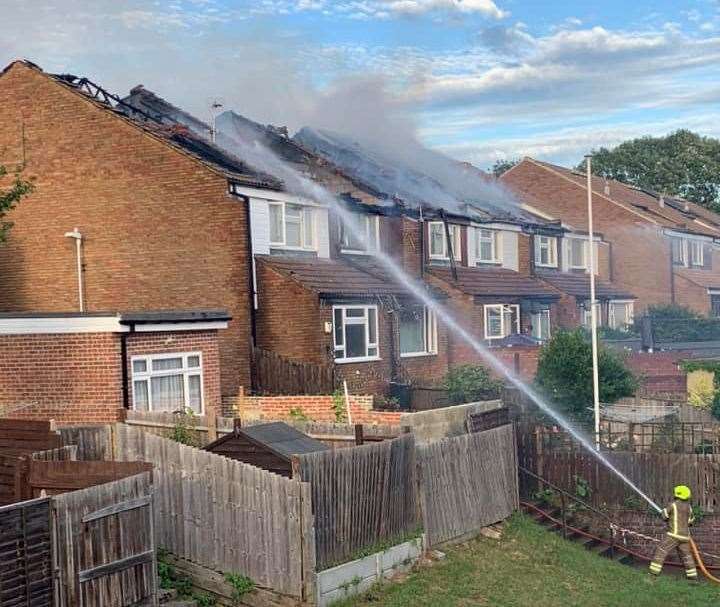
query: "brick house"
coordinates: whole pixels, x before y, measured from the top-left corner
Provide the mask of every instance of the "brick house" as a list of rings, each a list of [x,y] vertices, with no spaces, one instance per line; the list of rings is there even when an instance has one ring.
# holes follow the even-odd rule
[[[593,197],[595,229],[602,234],[606,253],[601,248],[599,274],[618,288],[621,293],[633,294],[637,297],[634,313],[642,312],[647,306],[655,304],[676,304],[688,306],[703,314],[720,313],[720,270],[718,266],[718,240],[720,236],[720,216],[696,204],[593,176]],[[501,181],[517,195],[524,207],[535,211],[550,219],[558,220],[571,231],[581,231],[587,228],[587,192],[585,175],[565,168],[526,158],[501,177]],[[633,314],[628,302],[618,302],[617,309],[604,315],[618,317]],[[602,260],[605,255],[607,264],[604,269]]]
[[[171,312],[113,313],[104,312],[68,313],[0,314],[0,413],[16,418],[53,419],[60,424],[87,423],[107,423],[117,420],[123,407],[141,410],[168,410],[189,409],[200,415],[212,410],[219,414],[221,405],[219,340],[218,331],[227,329],[230,318],[225,311],[176,311]]]

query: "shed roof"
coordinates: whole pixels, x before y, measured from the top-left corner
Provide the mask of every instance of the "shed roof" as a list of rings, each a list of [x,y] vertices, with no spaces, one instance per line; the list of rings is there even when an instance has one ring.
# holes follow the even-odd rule
[[[292,456],[328,450],[328,446],[321,442],[306,435],[283,422],[271,422],[236,429],[233,433],[224,436],[206,446],[205,450],[212,451],[214,447],[231,440],[237,435],[241,435],[258,445],[264,446],[282,458],[288,459]]]
[[[580,299],[590,299],[590,275],[585,273],[536,270],[537,277],[548,283],[560,291],[564,293]],[[636,296],[608,282],[596,278],[596,296],[600,299],[622,299],[635,300]]]
[[[429,267],[427,272],[467,294],[475,296],[507,296],[558,299],[559,295],[556,290],[533,277],[525,276],[515,271],[503,268],[475,268],[457,267],[457,282],[450,269]]]

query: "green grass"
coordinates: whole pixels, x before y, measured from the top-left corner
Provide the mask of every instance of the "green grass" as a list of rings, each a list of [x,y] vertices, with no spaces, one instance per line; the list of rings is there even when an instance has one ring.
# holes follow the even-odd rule
[[[720,587],[704,583],[693,587],[683,579],[666,575],[656,579],[644,572],[600,557],[545,530],[524,515],[515,515],[509,520],[501,541],[482,538],[448,549],[446,559],[428,567],[423,567],[412,573],[401,583],[385,584],[356,599],[349,599],[336,605],[346,607],[381,606],[385,607],[456,606],[523,607],[616,607],[626,605],[633,607],[657,607],[665,604],[686,607],[702,607],[720,604]]]

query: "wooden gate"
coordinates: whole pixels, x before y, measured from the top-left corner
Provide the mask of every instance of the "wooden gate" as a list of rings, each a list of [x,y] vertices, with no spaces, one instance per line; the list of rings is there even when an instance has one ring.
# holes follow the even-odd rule
[[[53,607],[53,583],[52,524],[50,499],[44,498],[11,505],[0,508],[0,606]]]
[[[157,606],[156,562],[154,541],[152,488],[150,472],[78,491],[57,495],[53,499],[55,503],[58,554],[57,559],[60,572],[57,607],[110,607]]]

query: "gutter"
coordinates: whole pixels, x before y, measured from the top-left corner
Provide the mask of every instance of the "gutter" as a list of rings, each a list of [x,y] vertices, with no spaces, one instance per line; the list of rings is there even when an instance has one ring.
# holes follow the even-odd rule
[[[122,403],[124,409],[130,409],[130,400],[129,381],[127,349],[127,338],[129,333],[120,333],[121,357],[121,370],[122,392]],[[135,329],[134,324],[133,323],[129,328],[131,334]]]

